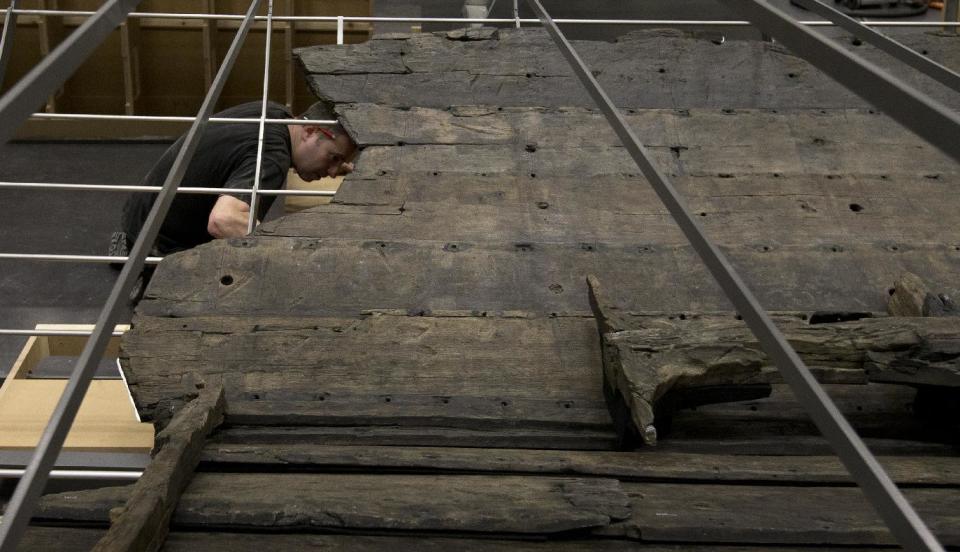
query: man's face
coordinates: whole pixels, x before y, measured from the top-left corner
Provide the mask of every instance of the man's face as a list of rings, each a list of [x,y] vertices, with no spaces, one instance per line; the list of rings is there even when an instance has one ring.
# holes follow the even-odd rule
[[[335,139],[331,139],[317,126],[304,126],[297,144],[293,147],[293,164],[297,173],[303,180],[310,181],[326,177],[334,177],[351,173],[354,165],[348,161],[353,158],[356,151],[348,136],[343,133],[335,134]]]

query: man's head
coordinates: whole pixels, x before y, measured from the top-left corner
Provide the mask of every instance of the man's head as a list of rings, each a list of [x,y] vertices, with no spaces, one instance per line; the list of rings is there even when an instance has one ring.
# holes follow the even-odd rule
[[[294,168],[300,177],[307,181],[347,174],[353,170],[352,160],[356,154],[358,148],[347,132],[339,124],[335,126],[322,125],[290,125],[292,149],[292,160]],[[323,102],[317,102],[300,117],[309,120],[331,120],[337,117]]]

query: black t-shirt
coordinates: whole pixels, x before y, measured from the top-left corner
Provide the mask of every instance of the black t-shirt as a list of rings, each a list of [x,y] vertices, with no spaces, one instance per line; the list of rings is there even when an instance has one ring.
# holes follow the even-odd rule
[[[259,125],[248,123],[208,123],[181,183],[181,187],[252,188],[256,164],[259,132]],[[161,228],[156,244],[157,249],[163,254],[184,250],[212,240],[207,228],[209,215],[219,196],[212,194],[188,194],[178,193]],[[266,124],[264,131],[264,142],[259,190],[274,190],[283,187],[291,162],[291,142],[288,126],[278,124]],[[132,242],[138,235],[158,194],[134,193],[124,206],[123,227]],[[167,150],[140,184],[162,187],[185,137],[181,137]],[[261,102],[252,102],[227,109],[213,116],[228,118],[259,118],[261,114]],[[270,119],[294,118],[287,108],[269,102],[266,116]],[[262,219],[276,196],[258,196],[258,219]],[[250,204],[250,195],[235,195],[240,199]]]

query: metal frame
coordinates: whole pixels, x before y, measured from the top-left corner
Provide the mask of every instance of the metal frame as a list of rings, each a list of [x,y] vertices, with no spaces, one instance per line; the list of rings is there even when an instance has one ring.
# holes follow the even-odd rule
[[[111,336],[121,297],[126,296],[145,263],[158,263],[162,258],[145,256],[159,229],[159,225],[176,193],[225,193],[217,188],[177,188],[206,123],[259,123],[258,165],[251,190],[228,190],[228,194],[251,195],[251,231],[255,223],[257,195],[334,195],[323,191],[258,190],[265,124],[333,124],[337,121],[303,121],[266,119],[266,105],[273,21],[336,21],[338,44],[342,44],[345,22],[425,22],[531,24],[543,25],[731,302],[735,306],[861,487],[905,548],[920,550],[942,550],[937,542],[787,342],[721,251],[713,245],[668,179],[658,169],[624,119],[561,32],[557,24],[744,26],[753,24],[790,47],[800,55],[960,161],[960,144],[951,144],[960,133],[960,117],[881,70],[838,48],[804,27],[838,25],[957,90],[958,75],[866,27],[959,27],[960,22],[857,22],[814,0],[800,0],[808,7],[831,21],[797,21],[759,0],[723,0],[746,14],[750,21],[703,21],[551,19],[538,0],[527,0],[539,19],[520,19],[518,0],[514,0],[514,19],[402,18],[327,16],[273,17],[271,0],[266,17],[254,15],[263,0],[253,0],[245,16],[213,14],[171,14],[131,12],[138,0],[108,0],[99,11],[17,10],[12,0],[0,45],[0,62],[6,60],[17,14],[92,16],[0,100],[0,142],[6,142],[24,119],[31,116],[30,101],[47,95],[64,81],[124,17],[236,20],[243,21],[196,117],[109,116],[77,114],[33,114],[33,118],[189,121],[193,123],[163,187],[21,183],[0,183],[0,187],[19,188],[161,192],[129,257],[62,255],[0,254],[0,259],[22,259],[82,262],[126,262],[92,332],[0,329],[0,335],[87,335],[91,336],[33,456],[9,504],[0,531],[0,552],[14,550],[48,477],[60,475],[51,468],[92,378],[98,357]],[[259,119],[209,118],[246,35],[255,21],[266,21],[267,36],[262,113]]]
[[[17,22],[17,15],[16,8],[17,0],[11,0],[10,5],[6,12],[4,22],[3,30],[0,36],[0,88],[2,86],[12,50],[13,43]]]
[[[357,16],[276,16],[272,19],[277,22],[336,22],[341,19],[346,23],[361,22],[410,23],[471,23],[516,24],[518,29],[520,24],[534,25],[542,23],[539,19],[519,18],[519,10],[514,10],[515,18],[443,18],[421,17],[379,17]],[[596,19],[558,18],[553,21],[559,25],[573,24],[592,25],[661,26],[752,26],[751,22],[743,20],[678,20]],[[242,20],[244,16],[233,14],[139,12],[132,12],[127,16],[138,18],[212,20]],[[860,22],[869,27],[959,27],[960,22],[906,21],[877,20]],[[89,16],[95,12],[76,10],[16,9],[15,14],[27,15]],[[836,25],[830,21],[806,20],[798,23],[808,26],[820,26],[831,27]],[[267,17],[257,16],[255,21],[265,21]]]
[[[587,91],[603,113],[623,144],[723,291],[756,337],[763,350],[773,361],[795,394],[859,485],[886,522],[899,542],[908,550],[943,550],[939,543],[828,396],[799,356],[783,336],[725,256],[708,238],[670,181],[656,166],[652,158],[627,124],[621,113],[605,92],[538,0],[527,0]]]
[[[938,81],[956,91],[960,93],[960,75],[948,68],[928,58],[892,39],[869,28],[852,18],[819,0],[797,0],[803,7],[832,22],[852,34],[859,39],[872,45],[906,64]]]
[[[87,20],[56,47],[49,55],[44,58],[0,99],[0,143],[5,143],[11,138],[18,127],[35,109],[38,103],[37,98],[46,98],[56,89],[61,86],[138,4],[141,0],[109,0]]]
[[[96,359],[100,358],[112,333],[122,305],[122,299],[127,297],[143,267],[146,256],[157,236],[160,225],[170,207],[191,158],[196,150],[205,127],[253,22],[255,13],[263,0],[253,0],[191,128],[186,135],[161,192],[154,204],[125,264],[101,312],[96,325],[81,354],[74,370],[33,455],[9,502],[0,530],[0,552],[13,552],[28,524],[43,489],[97,367]],[[10,103],[0,104],[0,122],[6,118]],[[16,88],[10,92],[24,93],[30,89]],[[13,101],[20,101],[19,96],[14,95]],[[42,94],[30,97],[46,97]]]
[[[266,116],[268,103],[271,44],[273,21],[273,0],[268,0],[266,33],[265,40],[265,53],[262,90],[261,111],[259,122],[257,152],[255,168],[249,206],[249,214],[247,228],[247,233],[252,233],[257,224],[258,196],[260,184],[262,167]],[[338,22],[338,44],[342,44],[342,22]]]
[[[848,52],[832,41],[796,23],[788,14],[766,2],[755,0],[721,0],[727,7],[744,15],[766,34],[770,35],[794,52],[838,82],[877,107],[899,123],[923,138],[955,160],[960,162],[960,114],[912,87],[878,67]]]

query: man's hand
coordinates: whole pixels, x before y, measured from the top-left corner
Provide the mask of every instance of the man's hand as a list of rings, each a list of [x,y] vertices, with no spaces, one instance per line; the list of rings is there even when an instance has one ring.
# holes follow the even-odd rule
[[[211,236],[218,239],[240,237],[246,235],[247,231],[250,209],[249,205],[241,200],[229,195],[220,195],[209,215],[207,230]]]

